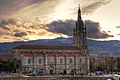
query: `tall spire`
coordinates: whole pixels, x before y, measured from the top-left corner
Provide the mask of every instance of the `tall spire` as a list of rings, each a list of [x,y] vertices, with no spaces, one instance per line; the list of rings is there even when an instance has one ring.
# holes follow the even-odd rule
[[[83,21],[81,17],[80,3],[78,6],[78,17],[76,18],[78,18],[76,22],[76,28],[75,26],[73,33],[74,31],[73,35],[74,39],[73,40],[73,46],[79,47],[80,49],[84,49],[86,45],[86,26],[85,26]]]
[[[80,4],[78,4],[78,13],[81,13],[80,6]]]
[[[78,20],[81,20],[81,15],[80,4],[78,4]]]

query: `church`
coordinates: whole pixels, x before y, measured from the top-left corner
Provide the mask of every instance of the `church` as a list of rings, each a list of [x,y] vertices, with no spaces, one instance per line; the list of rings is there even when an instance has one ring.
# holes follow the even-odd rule
[[[78,15],[75,27],[73,30],[73,46],[56,46],[38,45],[24,45],[18,46],[12,49],[13,54],[16,59],[19,60],[21,65],[20,70],[22,72],[28,72],[34,70],[38,73],[44,73],[46,75],[52,75],[67,74],[65,75],[73,74],[78,75],[83,74],[87,74],[89,71],[89,56],[87,44],[86,29],[86,27],[81,18],[81,13],[80,6],[78,10]]]

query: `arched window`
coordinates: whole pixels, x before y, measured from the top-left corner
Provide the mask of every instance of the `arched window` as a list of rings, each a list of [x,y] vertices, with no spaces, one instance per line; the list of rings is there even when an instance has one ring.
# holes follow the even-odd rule
[[[61,57],[60,62],[61,63],[63,63],[63,59]]]
[[[39,64],[41,64],[41,58],[39,58]]]
[[[70,63],[72,63],[73,62],[71,58],[70,59]]]
[[[31,64],[31,59],[29,57],[28,62],[28,64]]]

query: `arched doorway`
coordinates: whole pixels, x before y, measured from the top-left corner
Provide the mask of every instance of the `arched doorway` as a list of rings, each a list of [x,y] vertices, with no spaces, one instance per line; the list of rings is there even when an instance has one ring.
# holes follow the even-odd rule
[[[65,70],[63,72],[65,76],[67,74],[67,70],[63,69]]]
[[[49,72],[50,75],[53,75],[54,73],[53,69],[50,69]]]
[[[76,69],[72,69],[71,71],[71,75],[76,75]]]
[[[49,73],[50,75],[54,75],[54,68],[55,67],[51,66],[49,68]]]
[[[39,75],[42,76],[46,73],[44,73],[44,68],[41,68],[39,71]]]

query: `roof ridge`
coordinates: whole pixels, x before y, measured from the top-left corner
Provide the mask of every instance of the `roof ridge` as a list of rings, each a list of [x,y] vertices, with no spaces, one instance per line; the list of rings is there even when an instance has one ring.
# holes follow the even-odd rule
[[[57,46],[45,45],[20,45],[12,49],[62,49],[66,50],[64,49],[69,50],[67,49],[72,50],[70,49],[75,50],[79,50],[79,48],[78,47],[70,46]]]

